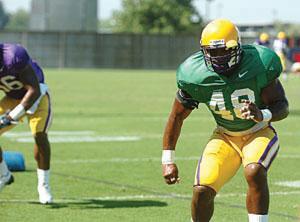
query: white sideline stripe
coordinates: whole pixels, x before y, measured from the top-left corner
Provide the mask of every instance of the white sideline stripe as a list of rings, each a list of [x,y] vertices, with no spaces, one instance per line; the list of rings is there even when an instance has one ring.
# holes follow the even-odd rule
[[[47,134],[49,135],[58,136],[56,135],[61,136],[65,135],[66,136],[71,135],[69,136],[80,135],[91,135],[95,134],[95,131],[51,131]],[[6,132],[3,136],[11,138],[14,137],[26,136],[30,137],[33,135],[29,132],[27,131],[24,131],[20,132]]]
[[[141,137],[135,136],[75,136],[61,137],[57,136],[59,137],[50,137],[49,139],[51,143],[68,143],[87,142],[102,142],[127,141],[136,141],[141,140]],[[22,137],[20,138],[14,139],[18,142],[27,143],[32,143],[34,142],[33,138],[29,137],[31,138],[24,137],[23,139]]]
[[[82,201],[97,200],[101,201],[102,199],[103,201],[110,200],[124,200],[145,199],[174,199],[179,198],[188,199],[192,197],[191,195],[171,194],[169,195],[140,195],[118,196],[114,196],[92,197],[87,197],[75,199],[54,199],[54,203],[77,203],[78,201]],[[22,203],[33,202],[37,202],[37,199],[0,199],[0,203]],[[300,191],[292,191],[288,192],[271,192],[270,195],[275,196],[300,195]],[[227,194],[219,194],[215,197],[220,198],[246,196],[246,194],[236,193],[229,193]]]
[[[291,187],[296,188],[300,188],[300,180],[296,181],[284,181],[276,182],[275,184],[280,186]]]
[[[51,131],[47,134],[49,134],[49,139],[51,143],[66,143],[89,142],[110,142],[137,141],[143,139],[151,139],[162,138],[162,134],[157,134],[133,135],[114,135],[116,136],[99,135],[94,131]],[[5,137],[17,142],[28,143],[33,143],[34,141],[32,137],[31,133],[26,131],[27,132],[8,132],[3,135]],[[182,137],[201,137],[205,136],[206,137],[210,135],[210,133],[200,132],[198,133],[190,133],[182,135]],[[284,132],[280,135],[290,135],[295,136],[299,134],[292,132]]]
[[[84,135],[95,135],[98,133],[95,131],[49,131],[49,133],[47,134],[54,136],[65,136]],[[19,132],[7,132],[2,136],[11,138],[14,137],[26,136],[30,137],[33,135],[28,131],[21,131]],[[196,136],[203,135],[211,135],[214,129],[213,126],[209,132],[186,133],[181,136],[188,135]],[[279,132],[279,137],[282,135],[287,135],[291,136],[296,135],[300,135],[300,131],[294,132],[296,131],[291,132],[287,131],[281,131],[283,132]],[[145,134],[146,138],[148,135],[151,137],[162,137],[162,134],[149,134]]]
[[[155,157],[151,158],[120,158],[100,159],[83,159],[63,160],[58,160],[56,159],[52,160],[52,163],[59,164],[73,164],[88,163],[92,163],[111,162],[123,163],[132,162],[148,162],[153,161],[157,162],[162,160],[161,159],[160,157]],[[176,160],[181,161],[186,161],[199,160],[200,157],[196,156],[193,156],[189,157],[176,157]],[[300,157],[300,155],[280,155],[275,158],[290,159],[299,159]],[[30,163],[36,163],[33,161],[27,161]]]
[[[49,132],[49,139],[51,143],[67,143],[88,142],[111,142],[136,141],[141,140],[141,137],[137,136],[125,136],[121,135],[113,136],[105,136],[97,135],[96,132],[92,131],[51,131],[53,132]],[[9,132],[3,135],[3,136],[18,142],[27,143],[31,143],[35,142],[30,132]]]

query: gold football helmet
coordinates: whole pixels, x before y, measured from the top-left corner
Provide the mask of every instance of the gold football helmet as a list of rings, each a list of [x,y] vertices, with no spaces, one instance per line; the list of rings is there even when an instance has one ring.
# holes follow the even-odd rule
[[[260,34],[259,39],[261,42],[265,42],[269,41],[269,35],[266,33],[264,32]]]
[[[281,31],[277,34],[277,38],[282,40],[286,39],[286,35],[285,32]]]
[[[240,62],[242,50],[241,49],[241,44],[239,32],[236,26],[230,21],[226,19],[216,19],[209,23],[204,29],[202,33],[200,43],[202,52],[203,52],[206,64],[208,68],[220,74],[228,75],[229,71],[233,70]]]

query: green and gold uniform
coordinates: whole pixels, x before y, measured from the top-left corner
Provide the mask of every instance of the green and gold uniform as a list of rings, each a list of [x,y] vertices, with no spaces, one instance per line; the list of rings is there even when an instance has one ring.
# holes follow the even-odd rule
[[[200,103],[205,103],[208,107],[213,115],[217,124],[217,128],[208,143],[196,170],[195,185],[206,185],[211,187],[217,191],[235,174],[241,164],[246,165],[254,162],[261,163],[265,168],[269,168],[272,161],[276,156],[279,146],[278,139],[274,129],[265,122],[256,123],[255,121],[242,119],[240,110],[244,104],[240,103],[242,99],[247,99],[253,102],[261,109],[266,108],[261,99],[261,94],[262,90],[278,77],[282,70],[280,59],[273,51],[265,47],[257,45],[244,45],[242,48],[243,52],[241,61],[238,67],[227,76],[219,74],[207,68],[202,51],[197,52],[184,61],[179,67],[177,73],[177,82],[179,90],[177,94],[177,99],[186,107],[191,109],[195,107]]]

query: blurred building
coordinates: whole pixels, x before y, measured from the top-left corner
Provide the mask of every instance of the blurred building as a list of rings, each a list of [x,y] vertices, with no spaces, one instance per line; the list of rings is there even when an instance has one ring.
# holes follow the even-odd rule
[[[30,29],[40,31],[97,31],[97,25],[98,21],[97,16],[97,0],[32,0],[31,6]]]

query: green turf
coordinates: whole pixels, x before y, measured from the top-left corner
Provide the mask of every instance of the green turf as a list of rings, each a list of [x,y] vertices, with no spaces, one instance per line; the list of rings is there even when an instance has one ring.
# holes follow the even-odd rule
[[[160,162],[162,133],[175,95],[176,88],[174,71],[108,70],[56,70],[48,69],[46,73],[46,78],[51,90],[54,113],[53,131],[93,131],[99,136],[139,136],[142,140],[129,142],[52,143],[52,168],[51,185],[56,204],[41,207],[37,202],[35,163],[33,159],[32,144],[15,142],[6,137],[1,137],[1,145],[7,150],[19,150],[25,155],[27,172],[15,173],[15,183],[5,188],[0,194],[0,222],[29,221],[70,221],[74,222],[91,221],[111,222],[120,221],[144,222],[148,221],[163,222],[171,221],[178,222],[190,222],[190,203],[196,159],[188,160],[177,160],[182,181],[179,185],[171,186],[165,185],[161,176],[161,166]],[[274,161],[269,174],[269,180],[271,196],[270,211],[270,222],[296,221],[300,213],[300,188],[289,188],[276,185],[277,181],[295,181],[300,179],[299,129],[300,111],[299,89],[300,78],[291,76],[283,83],[289,99],[291,112],[289,118],[274,125],[278,131],[281,142],[281,150],[278,158]],[[210,115],[205,107],[201,107],[186,120],[177,149],[177,157],[198,157],[215,125]],[[241,171],[221,190],[220,197],[216,197],[215,213],[212,221],[247,221],[245,201],[246,184]],[[12,131],[28,131],[27,125],[23,123]],[[170,197],[171,193],[179,196]]]

